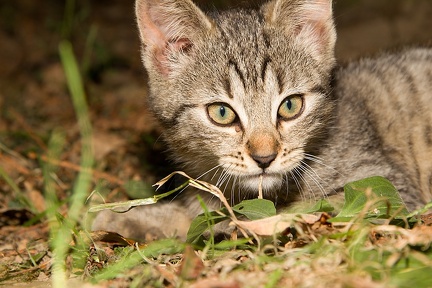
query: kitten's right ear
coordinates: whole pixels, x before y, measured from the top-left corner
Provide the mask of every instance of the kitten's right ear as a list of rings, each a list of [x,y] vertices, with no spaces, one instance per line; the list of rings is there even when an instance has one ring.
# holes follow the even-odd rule
[[[332,16],[332,0],[273,0],[261,7],[267,23],[278,29],[282,29],[286,35],[293,37],[310,50],[312,54],[319,59],[333,61],[333,55],[336,36],[334,24]]]
[[[181,61],[178,57],[187,56],[197,39],[212,28],[212,23],[206,15],[190,0],[136,0],[136,14],[138,26],[143,47],[143,60],[147,69],[154,69],[166,77],[175,66],[175,63]]]

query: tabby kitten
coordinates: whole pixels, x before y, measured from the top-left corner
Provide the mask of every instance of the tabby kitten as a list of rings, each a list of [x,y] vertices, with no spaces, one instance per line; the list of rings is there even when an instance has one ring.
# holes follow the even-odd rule
[[[432,199],[432,50],[419,48],[381,56],[375,59],[366,59],[335,70],[334,46],[336,37],[332,14],[332,0],[274,0],[262,6],[260,10],[234,10],[206,15],[189,0],[137,0],[136,12],[142,45],[142,58],[149,77],[149,104],[164,128],[164,137],[173,159],[189,174],[219,186],[233,204],[244,199],[257,197],[261,176],[264,196],[283,208],[296,201],[316,200],[339,192],[345,183],[374,175],[381,175],[391,180],[397,187],[407,205],[414,208]],[[194,190],[182,192],[176,201],[133,209],[126,214],[117,214],[107,211],[98,215],[93,228],[116,231],[127,237],[142,238],[148,232],[160,237],[176,235],[184,238],[191,219],[201,211]],[[202,193],[211,209],[219,207],[219,201]]]

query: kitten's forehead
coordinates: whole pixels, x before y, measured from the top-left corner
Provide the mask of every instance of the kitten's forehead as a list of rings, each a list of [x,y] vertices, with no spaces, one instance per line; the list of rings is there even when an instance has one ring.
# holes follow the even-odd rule
[[[281,92],[280,88],[280,84],[273,70],[272,70],[270,62],[264,63],[263,71],[261,76],[256,78],[253,87],[248,86],[248,82],[252,82],[254,79],[249,79],[244,76],[238,66],[234,61],[229,64],[229,77],[227,80],[228,85],[225,85],[229,96],[236,105],[237,113],[242,114],[240,118],[247,123],[244,123],[244,127],[270,125],[270,127],[275,120],[272,116],[272,107],[275,100],[279,97]]]
[[[216,17],[216,22],[219,28],[221,38],[217,40],[226,48],[223,50],[227,58],[230,70],[234,68],[244,83],[246,87],[256,88],[262,84],[262,76],[266,67],[269,57],[267,53],[269,48],[269,42],[265,33],[263,19],[256,10],[240,10],[235,12],[230,11],[225,13],[220,17]]]
[[[251,10],[240,10],[234,12],[230,11],[222,14],[215,18],[218,32],[218,36],[211,45],[214,53],[221,53],[225,59],[219,63],[232,70],[235,70],[248,92],[257,91],[264,91],[268,85],[268,81],[273,81],[272,86],[279,91],[271,91],[281,94],[284,89],[289,89],[289,86],[302,85],[305,81],[316,82],[312,85],[317,85],[320,80],[320,75],[317,61],[312,58],[305,47],[298,46],[294,43],[293,39],[286,35],[282,29],[275,28],[266,21],[259,11]],[[226,74],[228,69],[223,70]],[[272,77],[268,76],[270,72]]]
[[[237,11],[227,11],[220,14],[214,18],[217,28],[222,32],[226,39],[232,46],[227,47],[233,51],[237,48],[242,52],[247,53],[245,56],[247,56],[249,52],[254,52],[258,50],[260,44],[265,42],[264,35],[265,20],[256,10],[239,10]]]

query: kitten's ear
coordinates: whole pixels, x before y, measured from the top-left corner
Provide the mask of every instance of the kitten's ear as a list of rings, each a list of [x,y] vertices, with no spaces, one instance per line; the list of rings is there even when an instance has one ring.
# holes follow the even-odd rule
[[[336,39],[336,35],[332,15],[332,0],[275,0],[268,3],[261,8],[267,22],[274,27],[279,27],[283,29],[288,36],[293,36],[305,45],[311,49],[315,56],[319,57],[332,55]]]
[[[137,0],[135,8],[138,26],[143,47],[143,59],[147,68],[153,68],[163,75],[167,75],[171,70],[174,64],[173,62],[179,61],[178,57],[187,54],[194,43],[204,33],[212,28],[212,23],[200,9],[191,0]]]

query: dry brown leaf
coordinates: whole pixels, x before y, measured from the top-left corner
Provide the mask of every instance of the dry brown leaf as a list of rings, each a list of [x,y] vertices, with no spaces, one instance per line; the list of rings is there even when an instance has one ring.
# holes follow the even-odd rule
[[[319,216],[308,214],[280,214],[278,215],[258,220],[250,221],[236,221],[235,224],[244,229],[257,235],[262,236],[271,236],[275,234],[284,232],[296,222],[299,222],[311,225],[320,220]]]
[[[98,230],[100,231],[96,231],[90,232],[90,236],[93,241],[98,241],[110,243],[114,243],[119,244],[125,246],[134,246],[136,242],[133,240],[126,238],[121,235],[117,233]]]
[[[185,280],[194,280],[198,278],[201,274],[204,269],[204,265],[202,260],[196,253],[194,249],[190,246],[186,246],[181,264],[179,269],[179,273],[178,273],[181,278]]]
[[[423,223],[423,225],[430,226],[432,226],[432,212],[431,214],[421,215],[420,217]]]
[[[157,186],[157,189],[162,186],[170,179],[175,175],[180,175],[186,178],[190,181],[189,185],[193,187],[203,191],[208,192],[219,198],[220,198],[221,194],[223,197],[223,193],[219,190],[219,188],[207,182],[199,180],[197,180],[191,177],[184,172],[182,171],[175,171],[170,174],[159,181],[157,183],[152,186]]]
[[[227,288],[239,288],[242,286],[237,281],[232,279],[228,280],[222,280],[216,277],[210,277],[212,278],[208,278],[200,280],[189,286],[191,288],[206,288],[210,287]]]
[[[178,282],[178,276],[171,270],[173,269],[167,269],[171,267],[170,266],[166,266],[156,265],[155,267],[162,277],[172,285],[172,287],[175,287],[177,282]],[[170,287],[169,285],[168,287]]]
[[[42,212],[45,211],[46,207],[45,199],[41,192],[33,187],[33,183],[29,181],[24,181],[24,186],[26,190],[26,195],[28,199],[29,199],[33,206],[38,212]]]

